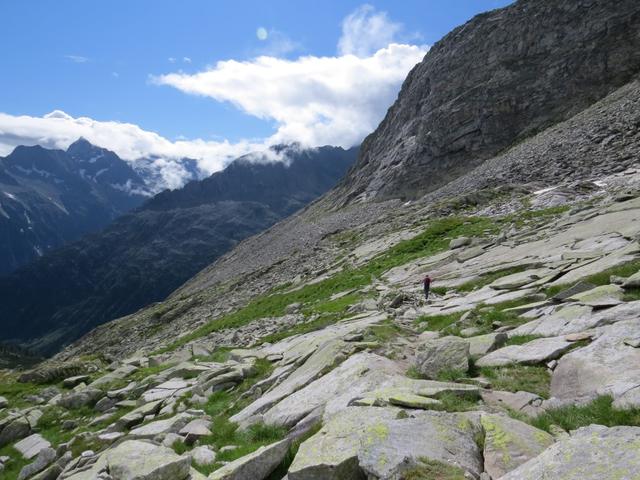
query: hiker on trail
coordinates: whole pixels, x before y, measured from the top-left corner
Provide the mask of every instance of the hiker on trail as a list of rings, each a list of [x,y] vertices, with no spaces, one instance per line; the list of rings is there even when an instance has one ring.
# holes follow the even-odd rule
[[[431,279],[432,278],[428,275],[427,274],[423,280],[424,290],[425,295],[425,299],[428,300],[430,291]]]

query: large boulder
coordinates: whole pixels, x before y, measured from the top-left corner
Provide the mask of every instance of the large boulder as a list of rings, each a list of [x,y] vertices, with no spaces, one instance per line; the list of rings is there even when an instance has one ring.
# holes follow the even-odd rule
[[[81,390],[71,392],[62,396],[59,400],[58,404],[63,407],[69,409],[77,409],[86,406],[94,406],[104,395],[103,391],[96,388],[85,388]]]
[[[269,445],[260,448],[254,452],[227,464],[212,473],[208,478],[212,480],[263,480],[272,473],[285,457],[289,449],[290,440],[282,440],[282,441]]]
[[[571,348],[572,343],[564,339],[565,338],[547,338],[537,339],[521,345],[513,345],[501,348],[480,358],[475,364],[481,367],[493,367],[504,366],[512,364],[527,364],[527,365],[544,363],[549,360],[555,359]]]
[[[485,355],[503,346],[508,338],[507,333],[491,333],[488,334],[470,337],[466,339],[469,343],[469,353],[471,357],[475,359]]]
[[[481,423],[485,433],[484,448],[484,469],[492,478],[497,479],[529,460],[537,456],[554,442],[553,437],[547,433],[522,422],[506,416],[483,414],[481,418]]]
[[[640,428],[623,426],[610,428],[596,425],[581,428],[556,443],[537,456],[500,478],[500,480],[520,480],[551,479],[574,480],[636,479],[640,470],[640,454],[638,450],[640,443]]]
[[[478,477],[483,470],[481,454],[474,439],[480,431],[477,415],[416,411],[408,414],[400,409],[388,407],[349,407],[324,425],[320,431],[302,444],[289,470],[289,480],[333,480],[375,478],[380,479],[400,478],[404,470],[425,459],[446,463],[457,467]]]
[[[630,339],[640,338],[640,319],[619,322],[596,330],[597,339],[587,346],[574,351],[562,357],[554,370],[551,381],[551,396],[564,401],[588,401],[599,395],[611,395],[615,400],[614,405],[618,407],[640,406],[640,348],[634,347]]]
[[[0,448],[8,444],[27,437],[31,431],[31,426],[27,418],[23,416],[13,415],[0,420]]]
[[[56,460],[56,451],[49,447],[39,450],[35,461],[22,468],[18,476],[18,480],[24,480],[42,471]]]
[[[445,337],[427,340],[418,346],[415,361],[415,366],[419,372],[427,378],[432,379],[437,378],[438,374],[447,370],[457,370],[465,372],[469,369],[469,342],[465,339],[453,336]]]

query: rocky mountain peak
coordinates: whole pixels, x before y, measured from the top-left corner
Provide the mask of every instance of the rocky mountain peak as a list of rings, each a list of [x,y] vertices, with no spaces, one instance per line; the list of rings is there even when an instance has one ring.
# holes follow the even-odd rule
[[[640,14],[636,0],[521,0],[508,7],[479,15],[451,32],[433,46],[422,61],[409,73],[395,102],[380,125],[363,143],[358,161],[333,197],[336,204],[392,198],[416,198],[447,183],[506,148],[552,124],[570,117],[625,83],[640,71]]]

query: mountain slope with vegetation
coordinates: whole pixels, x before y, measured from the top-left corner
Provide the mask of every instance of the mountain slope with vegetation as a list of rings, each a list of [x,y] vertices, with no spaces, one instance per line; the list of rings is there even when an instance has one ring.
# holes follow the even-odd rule
[[[538,111],[527,125],[504,124],[504,147],[473,161],[462,155],[460,169],[438,189],[428,169],[415,169],[413,154],[398,162],[385,191],[374,190],[395,143],[385,133],[395,112],[423,112],[422,122],[439,126],[433,137],[446,138],[450,124],[436,122],[442,112],[424,110],[404,88],[379,131],[373,133],[344,183],[304,209],[240,244],[196,275],[164,301],[97,328],[38,368],[8,373],[0,389],[11,409],[0,425],[0,453],[12,457],[6,467],[13,479],[29,461],[19,450],[21,439],[39,440],[42,470],[62,479],[107,478],[122,480],[128,468],[160,480],[245,479],[267,480],[368,479],[515,480],[548,478],[568,480],[635,479],[640,471],[640,265],[640,78],[629,44],[611,40],[624,37],[637,47],[640,4],[605,0],[520,0],[510,7],[479,16],[453,33],[415,69],[405,87],[424,69],[425,76],[459,62],[459,46],[476,46],[480,33],[497,32],[521,52],[545,47],[545,61],[509,62],[514,76],[498,76],[516,106],[531,101],[531,88],[548,76],[550,89],[559,88],[547,66],[573,49],[578,60],[595,48],[611,61],[611,70],[585,69],[584,63],[564,62],[562,76],[582,76],[560,110]],[[497,88],[484,118],[502,118],[501,92]],[[466,55],[465,72],[485,68],[485,55]],[[421,281],[429,273],[433,279],[430,296],[426,300]],[[578,23],[581,37],[567,36],[567,27]],[[475,98],[470,90],[463,105],[473,109]],[[369,149],[388,140],[377,156]],[[393,127],[401,141],[403,122]],[[510,78],[522,78],[515,92]],[[497,47],[497,62],[506,55]]]
[[[47,353],[71,342],[98,325],[163,299],[183,282],[245,238],[261,231],[302,207],[332,187],[353,162],[357,150],[326,147],[306,151],[291,147],[281,152],[289,161],[270,162],[267,158],[242,158],[234,162],[226,169],[204,180],[190,183],[181,189],[161,193],[136,210],[120,218],[100,233],[91,235],[48,254],[34,263],[0,279],[0,301],[3,305],[3,321],[0,327],[0,339],[30,344],[31,348]]]

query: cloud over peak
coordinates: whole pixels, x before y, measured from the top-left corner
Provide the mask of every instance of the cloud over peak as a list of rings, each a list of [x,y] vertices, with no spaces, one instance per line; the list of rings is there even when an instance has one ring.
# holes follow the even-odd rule
[[[276,122],[277,130],[269,140],[272,144],[295,141],[312,146],[330,144],[348,147],[358,143],[375,128],[396,96],[398,88],[408,72],[426,53],[428,47],[398,43],[397,38],[403,31],[402,25],[389,20],[385,12],[377,12],[371,5],[363,5],[347,17],[342,23],[342,34],[337,47],[339,55],[321,57],[310,55],[291,60],[272,55],[262,55],[247,61],[227,60],[218,62],[204,71],[192,74],[178,72],[152,77],[155,83],[174,87],[185,93],[209,97],[220,102],[229,102],[244,112],[255,117]]]
[[[202,71],[190,74],[180,71],[151,77],[152,83],[173,87],[187,94],[203,96],[219,102],[228,102],[246,114],[275,123],[275,130],[271,136],[257,141],[230,142],[181,139],[171,140],[133,124],[113,121],[99,121],[86,117],[73,117],[58,109],[42,117],[0,114],[0,155],[9,153],[15,146],[40,144],[50,148],[64,148],[81,136],[97,145],[114,151],[122,158],[134,163],[140,158],[153,159],[153,167],[157,169],[166,187],[178,188],[186,178],[178,158],[194,158],[203,172],[212,173],[223,168],[229,160],[253,151],[264,151],[269,145],[298,143],[305,147],[328,145],[350,147],[357,144],[377,126],[394,100],[402,82],[411,68],[426,54],[428,47],[409,43],[403,25],[390,20],[385,12],[379,12],[369,5],[363,5],[345,18],[334,56],[305,55],[294,59],[282,57],[303,47],[279,31],[264,29],[260,55],[248,60],[222,60]],[[170,64],[191,63],[191,57],[168,57]],[[88,61],[85,57],[68,55],[68,59],[75,62]]]

